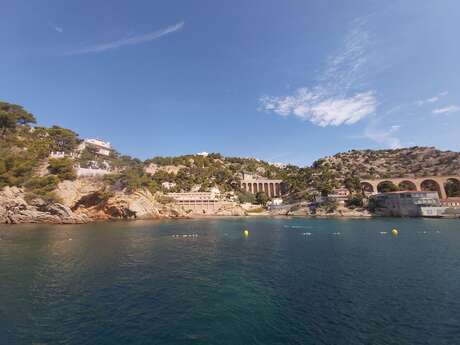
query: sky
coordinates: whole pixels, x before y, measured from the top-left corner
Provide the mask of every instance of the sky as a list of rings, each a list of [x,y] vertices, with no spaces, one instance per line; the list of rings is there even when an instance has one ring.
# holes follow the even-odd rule
[[[118,151],[143,159],[159,155],[166,156],[203,152],[219,152],[228,156],[255,157],[269,161],[306,165],[321,157],[353,149],[378,149],[417,146],[435,146],[444,150],[460,151],[460,4],[459,0],[413,1],[349,0],[234,0],[230,1],[198,0],[114,1],[3,0],[0,27],[0,100],[22,105],[36,116],[41,126],[57,125],[75,130],[84,138],[100,138],[111,142]]]

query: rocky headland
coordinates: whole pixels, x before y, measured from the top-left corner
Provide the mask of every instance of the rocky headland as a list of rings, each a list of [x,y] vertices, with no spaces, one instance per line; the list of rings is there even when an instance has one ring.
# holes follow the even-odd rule
[[[147,219],[162,219],[189,218],[197,216],[190,213],[172,203],[162,203],[158,201],[162,195],[155,195],[147,190],[139,190],[132,193],[127,193],[122,191],[112,192],[106,192],[102,183],[96,179],[78,179],[74,181],[64,181],[59,184],[55,192],[60,202],[49,201],[37,196],[30,197],[24,189],[16,187],[5,187],[0,192],[0,224],[37,223],[62,224],[79,224],[97,221]],[[205,216],[246,216],[246,212],[240,205],[221,207]]]

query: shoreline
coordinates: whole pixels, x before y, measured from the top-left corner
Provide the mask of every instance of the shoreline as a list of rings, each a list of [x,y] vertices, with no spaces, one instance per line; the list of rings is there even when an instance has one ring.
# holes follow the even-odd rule
[[[26,225],[84,225],[110,223],[122,223],[151,222],[177,221],[198,220],[228,219],[261,218],[284,219],[331,219],[336,220],[341,219],[346,220],[350,219],[361,220],[373,220],[379,218],[390,219],[415,219],[419,218],[428,219],[456,219],[458,218],[438,217],[437,218],[431,217],[389,217],[373,215],[369,216],[351,216],[329,215],[280,215],[258,214],[250,214],[242,216],[240,215],[235,216],[225,215],[220,216],[218,215],[195,215],[187,217],[176,217],[154,218],[121,219],[98,219],[83,223],[53,222],[31,222],[9,223],[4,223],[0,224],[5,226]]]

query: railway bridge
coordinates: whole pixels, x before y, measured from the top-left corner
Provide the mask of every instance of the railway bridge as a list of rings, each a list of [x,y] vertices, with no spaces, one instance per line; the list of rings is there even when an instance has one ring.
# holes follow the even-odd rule
[[[361,180],[361,185],[364,192],[370,193],[381,192],[384,187],[390,183],[395,185],[402,190],[425,191],[437,191],[441,199],[449,198],[446,191],[446,185],[449,183],[455,183],[460,189],[460,175],[453,175],[451,176],[435,176],[419,177],[407,178],[409,177],[399,178],[371,179]]]

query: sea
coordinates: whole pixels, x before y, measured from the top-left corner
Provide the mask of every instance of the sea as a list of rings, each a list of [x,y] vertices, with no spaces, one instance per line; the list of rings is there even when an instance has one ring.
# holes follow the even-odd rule
[[[364,219],[336,219],[244,217],[177,220],[114,222],[77,225],[0,225],[0,345],[29,344],[39,345],[52,344],[212,344],[245,345],[326,344],[335,345],[364,344],[383,345],[460,344],[460,220],[384,218]]]

